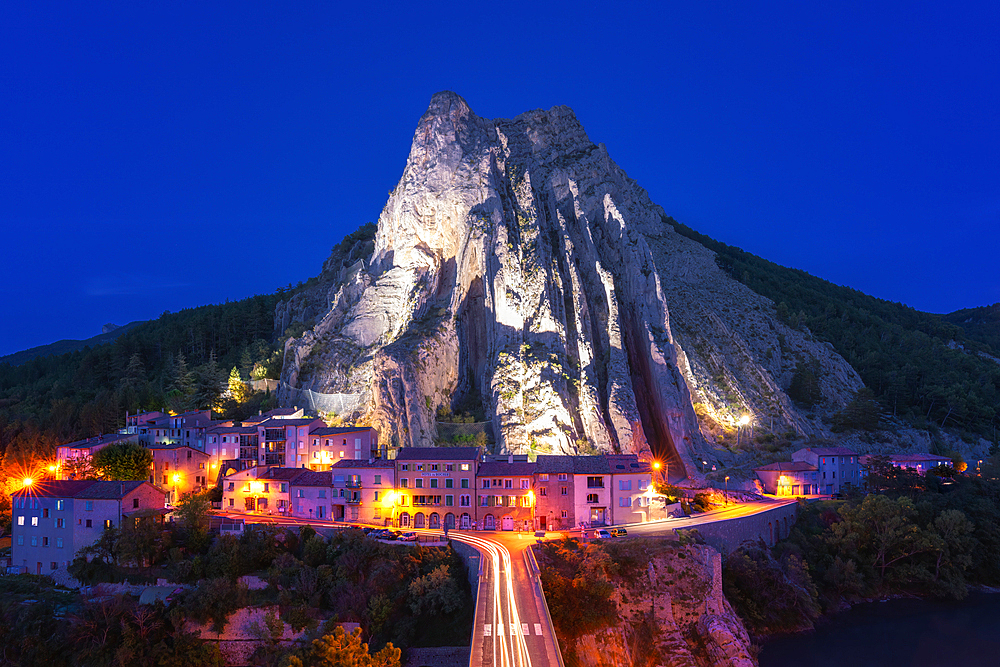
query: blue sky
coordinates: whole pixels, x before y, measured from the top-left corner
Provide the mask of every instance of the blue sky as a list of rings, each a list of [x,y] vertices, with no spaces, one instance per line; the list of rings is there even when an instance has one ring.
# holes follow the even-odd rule
[[[455,89],[481,117],[510,117],[529,109],[565,104],[574,109],[590,135],[675,218],[708,235],[788,266],[933,313],[1000,301],[997,255],[1000,226],[1000,3],[967,3],[385,3],[374,9],[343,9],[328,3],[6,3],[0,6],[0,300],[0,355],[63,338],[89,338],[104,324],[152,318],[163,312],[266,292],[316,274],[332,246],[360,224],[375,220],[402,171],[414,128],[434,91]]]

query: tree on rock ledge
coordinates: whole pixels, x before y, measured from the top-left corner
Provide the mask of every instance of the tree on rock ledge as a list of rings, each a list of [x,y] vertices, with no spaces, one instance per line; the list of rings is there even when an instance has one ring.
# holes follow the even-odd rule
[[[373,655],[368,652],[368,645],[361,642],[361,629],[357,628],[348,635],[342,627],[337,626],[333,632],[313,641],[309,648],[286,657],[282,667],[400,667],[401,650],[389,643],[381,650]]]

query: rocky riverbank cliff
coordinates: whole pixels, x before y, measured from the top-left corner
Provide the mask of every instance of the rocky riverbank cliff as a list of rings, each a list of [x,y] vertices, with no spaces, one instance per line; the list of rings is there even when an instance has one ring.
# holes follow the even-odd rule
[[[731,428],[746,411],[773,431],[812,435],[824,430],[819,418],[843,407],[862,384],[855,371],[829,347],[779,322],[772,302],[728,277],[715,263],[713,251],[675,232],[661,208],[612,160],[604,146],[592,143],[569,107],[530,111],[512,119],[482,119],[454,92],[436,93],[418,125],[404,172],[379,217],[373,247],[360,242],[338,266],[326,266],[317,286],[278,307],[275,324],[281,332],[294,320],[312,327],[286,342],[282,391],[304,388],[352,396],[357,407],[349,417],[376,426],[389,447],[433,444],[438,432],[437,409],[474,404],[487,416],[500,453],[588,453],[598,450],[667,456],[672,479],[697,474],[696,462],[713,455],[707,440],[719,426]],[[800,361],[815,363],[824,400],[806,416],[790,401],[785,391]]]
[[[721,554],[710,546],[693,544],[683,545],[667,540],[632,540],[627,542],[589,545],[577,551],[570,545],[549,544],[536,548],[548,605],[555,622],[565,662],[582,667],[625,667],[640,666],[683,667],[756,667],[756,650],[742,622],[723,594]],[[602,599],[607,590],[611,591],[606,604]]]

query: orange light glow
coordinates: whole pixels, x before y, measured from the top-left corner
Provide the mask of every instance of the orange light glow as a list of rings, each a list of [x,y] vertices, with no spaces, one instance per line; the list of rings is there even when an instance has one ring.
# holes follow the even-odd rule
[[[534,506],[535,498],[533,491],[529,490],[527,494],[526,494],[529,502],[529,506]]]
[[[30,487],[34,482],[33,478],[29,477],[25,477],[22,481],[23,488],[24,487]]]
[[[653,467],[655,470],[659,470],[661,466],[660,462],[658,461],[654,461],[653,463]]]
[[[179,474],[175,474],[174,476],[173,474],[173,482],[176,484],[180,482],[181,481],[181,477]]]
[[[57,470],[57,466],[53,464],[54,465],[49,465],[48,468],[47,468],[49,472],[54,472]]]

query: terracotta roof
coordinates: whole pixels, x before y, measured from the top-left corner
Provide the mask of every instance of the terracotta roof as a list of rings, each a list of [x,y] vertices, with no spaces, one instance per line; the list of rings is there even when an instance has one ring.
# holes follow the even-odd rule
[[[59,481],[41,480],[28,489],[23,489],[13,495],[23,495],[54,498],[116,499],[120,499],[133,490],[147,482],[141,481],[109,481],[87,480],[63,480]]]
[[[537,464],[524,462],[518,462],[510,463],[506,461],[501,462],[497,461],[481,463],[478,468],[477,476],[488,477],[496,476],[500,477],[505,476],[531,476],[536,472]]]
[[[573,473],[573,457],[565,455],[538,455],[536,462],[537,467],[536,472],[541,473]]]
[[[300,475],[311,472],[310,470],[303,468],[270,468],[262,475],[257,478],[262,479],[275,479],[288,481],[296,479]]]
[[[405,461],[422,460],[467,460],[478,459],[480,452],[480,448],[476,447],[404,447],[399,450],[395,460]]]
[[[310,435],[315,435],[319,436],[344,434],[348,433],[361,432],[373,430],[372,427],[324,427],[316,427],[310,431]]]
[[[789,462],[787,461],[782,461],[755,468],[755,471],[781,471],[794,472],[817,471],[818,468],[806,462],[798,461]]]
[[[856,452],[843,447],[809,447],[804,449],[820,456],[857,456]]]
[[[326,472],[307,471],[302,474],[294,478],[291,483],[294,486],[303,486],[328,487],[332,485],[332,473],[328,471]]]
[[[128,439],[136,439],[138,434],[125,434],[116,433],[112,434],[105,434],[81,440],[59,446],[64,447],[80,449],[90,448],[100,445],[104,445]]]
[[[387,459],[376,459],[372,460],[366,459],[361,460],[345,459],[341,459],[331,466],[335,469],[352,468],[395,468],[395,461]]]

